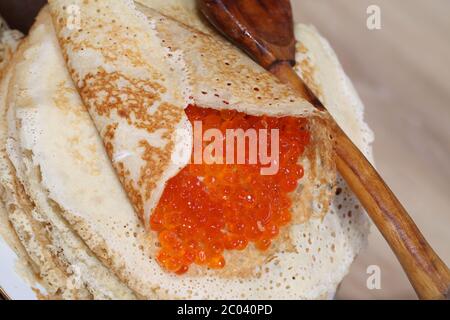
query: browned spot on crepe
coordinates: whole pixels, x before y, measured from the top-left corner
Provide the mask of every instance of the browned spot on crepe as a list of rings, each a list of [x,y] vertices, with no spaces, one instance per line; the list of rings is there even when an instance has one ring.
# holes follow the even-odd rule
[[[317,85],[316,76],[316,71],[312,63],[306,58],[297,62],[297,66],[296,67],[300,72],[303,80],[308,84],[308,88],[319,98],[323,98],[323,95],[321,87]],[[299,43],[297,45],[297,51],[301,53],[306,55],[308,52],[308,50],[303,44]]]
[[[104,141],[105,148],[107,153],[110,158],[113,158],[114,152],[114,147],[112,141],[113,141],[115,137],[115,133],[117,129],[118,125],[117,123],[113,124],[109,124],[106,128],[107,128],[105,132],[103,137]]]
[[[101,116],[109,117],[114,110],[119,116],[127,120],[128,124],[137,126],[152,132],[159,119],[148,111],[155,102],[160,100],[160,94],[165,93],[166,89],[156,82],[147,80],[135,79],[130,78],[118,72],[107,73],[103,68],[94,75],[89,73],[84,79],[80,91],[85,100],[89,101],[89,108],[94,108],[96,113]]]

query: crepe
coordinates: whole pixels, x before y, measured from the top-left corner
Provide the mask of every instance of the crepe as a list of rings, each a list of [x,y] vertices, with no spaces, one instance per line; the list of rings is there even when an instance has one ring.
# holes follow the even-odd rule
[[[0,162],[1,173],[0,180],[1,190],[0,194],[2,199],[1,212],[1,236],[14,250],[19,257],[28,261],[28,265],[38,276],[44,278],[43,283],[47,289],[49,295],[54,295],[67,279],[66,274],[57,266],[48,249],[45,247],[49,242],[37,229],[31,217],[32,210],[28,202],[22,196],[22,190],[14,174],[14,169],[11,162],[6,154],[7,128],[6,118],[7,114],[6,103],[9,92],[9,87],[18,55],[22,54],[23,50],[19,50],[13,60],[12,55],[18,45],[18,41],[12,42],[7,40],[15,39],[8,36],[15,32],[8,30],[2,19],[1,37],[2,41],[2,68],[1,73],[2,81],[0,87]],[[28,252],[27,248],[34,248]]]
[[[10,221],[7,210],[5,206],[7,204],[0,200],[0,240],[4,240],[16,254],[19,259],[22,270],[25,277],[33,283],[37,283],[38,280],[35,274],[38,268],[31,260]],[[3,105],[11,76],[11,68],[6,68],[10,63],[22,37],[21,33],[17,31],[9,29],[6,23],[0,15],[0,78],[4,79],[0,86],[0,104]],[[4,184],[12,181],[4,178],[4,173],[9,170],[9,165],[4,162],[6,139],[5,130],[6,128],[4,120],[0,121],[0,139],[1,143],[0,154],[0,171],[1,175],[0,182],[0,198],[4,198],[6,192]],[[1,107],[1,118],[4,119],[5,112]]]
[[[296,63],[295,70],[319,99],[326,105],[328,110],[339,125],[368,158],[373,162],[373,156],[371,152],[371,145],[374,139],[373,133],[364,121],[364,106],[351,81],[345,73],[335,53],[327,40],[321,36],[314,26],[298,24],[295,27],[295,36],[297,41],[296,50]],[[145,10],[145,7],[151,8],[188,26],[213,36],[219,41],[225,41],[201,14],[196,6],[196,0],[138,0],[134,2],[140,10]]]
[[[190,158],[192,129],[183,110],[190,104],[217,109],[232,109],[252,115],[288,116],[311,117],[311,123],[321,116],[309,103],[293,94],[289,89],[235,48],[228,44],[194,31],[149,9],[144,16],[124,2],[118,1],[109,6],[74,4],[80,6],[83,26],[77,31],[66,27],[68,22],[64,11],[58,9],[69,6],[68,2],[52,2],[61,46],[78,89],[103,139],[110,157],[124,187],[141,219],[147,224],[150,215],[157,203],[166,182],[188,164]],[[320,132],[327,126],[311,125],[317,131],[314,137],[326,137],[317,141],[323,144],[320,148],[321,159],[325,164],[330,157],[331,141],[326,145],[329,134]],[[211,58],[220,55],[226,59],[216,60]],[[324,168],[323,173],[332,172],[329,168]],[[332,182],[331,176],[321,180]],[[256,87],[251,79],[258,79]],[[122,15],[116,18],[118,11]]]
[[[299,75],[327,107],[328,110],[341,127],[373,164],[373,158],[371,145],[374,138],[372,131],[364,121],[364,106],[350,80],[343,70],[336,55],[327,40],[321,36],[314,27],[301,24],[296,24],[295,29],[295,34],[297,41],[295,69]],[[369,229],[369,222],[363,209],[343,179],[339,176],[337,180],[337,191],[327,215],[323,222],[327,230],[330,222],[331,215],[338,214],[339,226],[344,233],[336,235],[334,229],[337,225],[333,226],[325,237],[338,238],[344,236],[346,243],[354,243],[345,250],[355,251],[347,256],[341,263],[342,268],[334,269],[338,278],[346,274],[345,266],[364,245]],[[145,7],[152,8],[190,27],[212,36],[218,41],[227,42],[227,40],[222,38],[197,9],[195,0],[136,0],[137,6],[141,11],[146,12]],[[334,253],[335,246],[321,243],[327,250],[331,249]],[[315,248],[320,252],[320,244]],[[319,255],[318,260],[324,259]],[[330,257],[331,262],[335,257]],[[324,268],[330,268],[330,264]]]
[[[60,214],[60,208],[48,196],[48,191],[41,183],[44,177],[39,166],[32,162],[39,156],[39,147],[46,134],[51,134],[52,125],[58,125],[58,112],[51,112],[60,107],[72,108],[75,113],[83,105],[78,99],[58,101],[57,96],[62,94],[60,86],[64,84],[65,74],[53,73],[51,68],[45,68],[45,59],[52,58],[52,51],[43,37],[50,32],[41,21],[46,18],[43,13],[31,32],[32,36],[27,39],[16,56],[16,61],[12,67],[14,71],[5,104],[8,133],[6,148],[8,159],[13,166],[3,172],[8,174],[4,179],[11,179],[12,183],[2,183],[6,190],[5,201],[10,209],[10,219],[30,256],[39,267],[39,275],[48,281],[49,294],[68,299],[78,298],[117,299],[134,297],[131,291],[118,281],[98,260],[87,248],[78,236],[74,234]],[[36,135],[34,122],[45,124],[46,128]],[[45,120],[54,119],[49,125]],[[43,83],[42,88],[36,83]]]
[[[35,270],[45,281],[46,286],[50,294],[55,294],[65,282],[67,279],[66,275],[56,264],[47,246],[49,242],[48,239],[39,232],[33,222],[32,216],[32,208],[29,202],[22,198],[23,190],[17,181],[14,168],[6,153],[7,133],[7,100],[9,92],[8,90],[13,74],[13,69],[17,58],[15,58],[6,70],[2,80],[0,97],[1,99],[1,146],[1,169],[2,201],[7,211],[9,221],[13,226],[18,237],[25,248],[30,248],[27,252],[31,262]],[[23,51],[19,50],[16,57]]]
[[[87,107],[99,100],[95,94],[110,85],[101,84],[83,87],[80,74],[101,68],[142,76],[149,81],[169,85],[159,98],[172,106],[168,108],[179,115],[163,125],[172,128],[184,127],[183,134],[189,134],[183,110],[189,102],[216,108],[233,108],[254,114],[291,114],[311,117],[312,121],[327,121],[314,111],[309,104],[291,95],[287,89],[216,35],[198,42],[191,53],[181,47],[171,52],[161,44],[162,40],[182,44],[180,36],[202,35],[150,10],[145,12],[146,17],[135,11],[130,3],[114,1],[97,8],[95,4],[80,2],[74,4],[79,5],[84,21],[92,21],[95,25],[84,25],[83,29],[91,34],[83,39],[80,49],[87,44],[99,44],[90,51],[74,53],[71,43],[57,43],[48,14],[44,11],[30,35],[33,45],[23,64],[8,91],[19,93],[18,98],[10,99],[6,104],[11,111],[8,123],[10,144],[6,158],[13,161],[14,171],[9,175],[23,181],[25,196],[37,202],[37,211],[58,227],[46,230],[48,240],[64,254],[67,249],[57,235],[62,229],[76,239],[79,254],[95,255],[112,274],[100,285],[95,286],[96,277],[82,280],[79,290],[88,292],[87,298],[92,298],[93,287],[112,286],[108,282],[118,280],[140,298],[196,298],[211,299],[254,298],[258,299],[283,298],[323,298],[332,295],[364,241],[367,230],[367,221],[348,190],[343,186],[326,217],[321,219],[326,203],[317,209],[317,216],[292,224],[288,233],[294,247],[282,249],[283,240],[263,263],[253,259],[251,248],[235,260],[236,269],[223,273],[199,268],[184,276],[171,274],[162,269],[154,259],[152,250],[155,235],[146,230],[141,221],[148,219],[142,213],[126,186],[122,188],[108,157],[116,158],[108,143],[120,151],[120,140],[109,139],[102,129],[118,120],[126,133],[119,131],[117,135],[133,140],[136,122],[121,122],[115,115],[93,117],[100,132],[99,136],[72,82],[72,76]],[[240,72],[232,67],[219,70],[206,58],[197,63],[195,53],[210,47],[240,61],[259,77],[263,101],[272,104],[274,108],[262,107],[254,93],[252,79],[239,82]],[[316,167],[325,169],[309,178],[333,177],[333,171],[321,152],[331,149],[316,142],[311,154],[303,161],[325,160]],[[110,43],[104,31],[94,33],[90,27],[98,26],[97,9],[115,24],[121,22],[125,28],[113,28],[118,34]],[[160,184],[183,166],[180,162],[176,168],[165,167],[156,184],[161,188]],[[52,1],[53,20],[58,22],[59,7],[65,1]],[[108,63],[95,59],[82,59],[102,56],[113,52],[117,57]],[[243,93],[225,88],[228,79],[237,82]],[[133,59],[134,50],[145,51],[145,59]],[[86,271],[95,274],[100,265],[86,265]],[[69,266],[76,265],[81,258],[64,259]],[[175,138],[169,153],[173,154],[178,143],[187,146]],[[134,46],[128,43],[135,33],[140,41]],[[125,44],[121,48],[111,50],[114,41]],[[147,62],[142,69],[135,68],[133,62]],[[211,77],[226,81],[212,86]],[[51,56],[52,64],[38,63]],[[130,92],[143,93],[139,85]],[[321,185],[322,190],[332,190],[331,185]],[[219,99],[214,95],[217,90],[225,95]],[[326,132],[326,126],[315,125],[320,131]],[[64,64],[63,54],[69,61],[68,67]],[[159,137],[147,136],[151,143]],[[312,195],[315,203],[322,197]],[[152,88],[144,86],[146,94]],[[280,94],[278,102],[273,94]],[[303,180],[304,185],[314,185]],[[132,57],[128,62],[126,54]]]

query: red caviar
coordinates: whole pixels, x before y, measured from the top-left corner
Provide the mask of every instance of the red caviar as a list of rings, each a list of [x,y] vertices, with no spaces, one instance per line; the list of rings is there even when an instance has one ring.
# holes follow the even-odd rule
[[[169,271],[179,274],[184,274],[192,263],[217,269],[225,267],[224,250],[244,250],[251,242],[260,250],[267,250],[275,237],[279,234],[280,228],[291,222],[291,202],[289,194],[295,190],[299,180],[303,175],[303,167],[297,162],[311,138],[306,128],[307,120],[302,118],[288,117],[279,118],[263,116],[251,116],[235,111],[219,111],[190,105],[185,111],[191,122],[202,121],[204,131],[212,128],[219,129],[225,135],[226,129],[257,129],[268,129],[268,148],[270,152],[270,129],[279,129],[279,171],[273,175],[261,175],[262,164],[258,158],[258,164],[248,164],[248,143],[246,143],[247,164],[194,164],[193,160],[176,176],[169,180],[157,207],[150,220],[151,229],[159,233],[160,250],[157,255],[157,259],[161,265]],[[209,145],[203,141],[203,146]]]

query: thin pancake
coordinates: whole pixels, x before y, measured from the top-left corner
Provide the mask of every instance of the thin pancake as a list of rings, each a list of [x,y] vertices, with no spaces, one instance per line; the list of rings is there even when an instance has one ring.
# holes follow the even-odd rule
[[[318,243],[323,238],[323,234],[319,232],[323,226],[325,234],[329,227],[327,224],[321,224],[319,220],[315,220],[315,224],[304,224],[299,227],[301,231],[304,226],[307,232],[300,233],[298,228],[294,227],[296,232],[292,232],[292,236],[297,247],[297,252],[293,253],[282,252],[276,255],[261,268],[250,278],[229,278],[224,281],[212,272],[205,272],[203,276],[194,278],[188,277],[179,277],[170,275],[160,270],[154,273],[150,279],[144,278],[152,282],[157,282],[162,290],[158,290],[158,296],[164,295],[164,291],[171,295],[177,292],[175,295],[181,297],[186,297],[186,293],[191,291],[193,295],[187,295],[190,297],[197,297],[200,292],[202,297],[214,297],[217,293],[215,289],[218,285],[224,289],[220,296],[225,296],[236,297],[236,292],[241,292],[248,297],[249,292],[258,292],[251,296],[256,297],[269,297],[273,296],[284,297],[308,297],[309,295],[317,297],[327,291],[326,287],[329,280],[320,279],[314,271],[312,276],[310,266],[315,264],[317,258],[315,254],[311,256],[309,252],[309,248],[304,252],[305,256],[300,252],[302,247],[307,247],[316,239]],[[83,27],[81,31],[76,32],[76,37],[81,37],[86,41],[83,32],[89,32],[92,39],[96,39],[98,32],[89,28],[92,21],[94,27],[103,26],[105,21],[101,21],[95,19],[95,15],[89,16],[98,10],[104,15],[115,21],[110,20],[113,24],[114,32],[118,32],[133,29],[127,23],[127,19],[131,19],[133,27],[142,28],[154,36],[153,29],[147,30],[145,26],[138,23],[136,19],[143,19],[139,14],[133,11],[130,12],[130,8],[122,3],[116,2],[110,4],[105,8],[96,8],[95,5],[89,4],[89,8],[85,8],[81,3],[77,3],[81,9],[81,16],[88,17],[83,23]],[[90,62],[86,55],[84,57],[82,51],[93,48],[76,47],[78,40],[68,36],[60,34],[64,51],[66,52],[66,58],[70,59],[69,69],[72,69],[72,75],[80,86],[82,96],[87,94],[83,90],[83,80],[76,68],[81,68],[80,71],[86,75],[89,74],[86,70],[85,66]],[[280,98],[286,100],[279,103],[271,103],[278,106],[274,110],[268,109],[267,113],[280,114],[287,110],[295,114],[302,115],[306,114],[302,111],[308,109],[309,105],[294,99],[291,103],[292,95],[288,92],[272,78],[270,76],[267,80],[271,84],[269,90],[278,87],[282,94]],[[290,279],[299,279],[299,265],[301,269],[305,270],[311,278],[310,282],[306,280],[301,283],[307,286],[314,284],[319,280],[322,285],[310,287],[310,290],[298,285],[278,290],[273,288],[269,290],[270,285],[267,284],[271,281],[277,283],[283,279],[283,274],[287,274],[292,273],[292,277],[287,277]],[[53,2],[53,11],[56,12],[55,20],[60,22],[59,26],[64,28],[65,24],[64,17],[58,6]],[[199,85],[209,85],[204,81],[209,81],[206,76],[203,81],[193,81],[193,85],[197,85],[197,89],[188,86],[192,94],[202,94],[197,92]],[[246,99],[248,106],[244,111],[257,112],[258,105],[252,105],[252,99]],[[336,246],[340,247],[345,244],[344,240],[341,242],[333,241],[334,245],[330,250],[337,251]],[[99,32],[104,36],[98,35],[104,41],[108,41],[108,33],[103,30]],[[116,19],[114,12],[118,12],[125,13],[122,20]],[[235,53],[235,57],[239,59],[243,59],[250,65],[249,61]],[[315,232],[307,231],[312,226],[320,230]],[[178,57],[175,52],[169,52],[168,57]],[[255,66],[256,71],[267,76],[265,72]],[[144,35],[140,34],[136,37],[143,36],[145,40],[148,36],[144,31]],[[128,71],[127,67],[119,64],[115,67],[124,68]],[[154,260],[150,265],[151,269],[155,270]],[[108,44],[103,43],[102,47],[112,48]],[[158,66],[162,64],[155,61],[152,65]],[[285,105],[290,103],[292,106],[292,110]],[[336,260],[330,259],[330,264],[334,264]],[[232,47],[226,47],[231,51],[236,52]],[[58,11],[60,14],[61,20],[57,19]],[[86,104],[93,103],[88,98]],[[263,113],[267,110],[262,111],[259,106],[259,112]],[[101,86],[99,86],[97,92],[101,91]],[[73,48],[80,50],[75,53]],[[240,108],[237,104],[232,107]],[[321,294],[317,294],[317,290],[321,291]],[[104,245],[111,246],[110,242]],[[274,273],[273,268],[279,271]],[[148,272],[148,269],[144,269],[143,272]],[[221,107],[226,107],[225,102]],[[316,233],[320,238],[315,238]],[[89,98],[95,99],[88,94]],[[94,62],[98,65],[98,60]],[[169,61],[166,65],[171,65]],[[245,105],[245,100],[241,105]],[[218,107],[216,103],[211,103]],[[93,73],[97,75],[102,73]],[[221,74],[213,73],[219,76]],[[238,94],[231,96],[240,96]],[[201,97],[196,99],[200,101]],[[158,38],[162,41],[165,39]],[[152,46],[158,45],[153,43]],[[307,236],[311,233],[311,237]],[[328,263],[326,267],[330,267]],[[120,23],[123,26],[119,27]],[[119,48],[119,51],[124,48]],[[177,82],[174,82],[175,87]],[[118,257],[113,258],[118,260]],[[167,50],[169,48],[162,48]],[[272,96],[269,98],[276,98]],[[138,275],[132,274],[136,277]],[[87,19],[88,23],[85,23]],[[117,23],[114,27],[115,22]],[[111,12],[106,11],[111,10]]]
[[[43,11],[33,29],[30,36],[24,44],[22,50],[23,54],[17,54],[17,62],[14,67],[14,75],[11,81],[6,105],[8,110],[8,131],[7,154],[13,165],[17,181],[22,186],[21,191],[22,197],[27,200],[32,211],[31,222],[35,227],[34,234],[43,234],[48,241],[47,247],[51,247],[51,253],[53,258],[70,277],[64,284],[68,290],[76,290],[80,288],[85,288],[86,296],[81,298],[108,299],[128,299],[134,297],[133,293],[121,283],[99,261],[73,232],[62,218],[59,205],[48,197],[48,191],[42,183],[43,177],[42,172],[37,160],[40,154],[40,144],[43,139],[51,140],[51,136],[55,134],[53,125],[59,124],[58,112],[64,112],[64,108],[85,111],[79,99],[71,100],[58,99],[64,89],[63,80],[67,78],[64,74],[53,73],[52,67],[46,67],[44,59],[51,59],[55,52],[45,39],[45,35],[51,32],[51,23],[44,24],[40,21],[46,19],[50,23],[50,17],[47,12]],[[41,123],[46,125],[45,129],[36,128],[36,123]],[[66,290],[63,286],[60,291]],[[50,30],[45,28],[50,26]]]
[[[53,297],[63,296],[68,298],[83,297],[87,297],[85,290],[82,294],[68,290],[66,286],[69,276],[66,272],[50,249],[50,241],[43,226],[33,218],[35,212],[32,204],[27,197],[20,182],[17,180],[14,167],[8,156],[6,151],[7,137],[7,112],[8,108],[7,101],[15,66],[19,56],[23,54],[24,43],[13,60],[7,68],[1,82],[0,93],[0,119],[1,123],[0,128],[0,183],[2,191],[1,196],[4,207],[7,211],[8,219],[26,251],[31,265],[36,273],[43,279],[43,283],[49,295]]]
[[[113,1],[107,5],[78,3],[72,4],[79,6],[82,19],[78,31],[67,27],[67,18],[62,8],[71,4],[64,1],[53,1],[52,5],[60,42],[72,76],[106,146],[109,155],[127,193],[140,217],[146,223],[161,194],[164,184],[187,164],[190,157],[192,129],[183,110],[189,104],[220,109],[233,109],[253,115],[265,114],[274,116],[289,115],[307,117],[319,115],[309,103],[292,94],[288,88],[232,46],[218,42],[213,38],[190,29],[151,10],[144,16],[128,2]],[[177,139],[178,129],[183,129],[185,138]],[[331,148],[322,148],[323,160]],[[179,154],[185,155],[182,159],[173,160]],[[252,81],[259,83],[257,89]],[[219,56],[225,60],[214,60]],[[317,126],[318,130],[326,126]]]
[[[43,185],[48,189],[52,199],[63,208],[62,213],[91,248],[122,280],[145,297],[152,298],[176,297],[181,298],[318,298],[332,294],[345,273],[363,241],[366,230],[366,220],[360,214],[348,215],[346,209],[353,208],[356,204],[350,194],[345,190],[337,197],[336,206],[340,203],[344,204],[343,210],[332,210],[323,220],[313,219],[301,225],[293,226],[290,232],[296,252],[280,252],[275,255],[262,267],[254,271],[251,277],[232,277],[223,279],[211,271],[200,277],[185,276],[181,277],[171,275],[161,270],[154,260],[147,258],[135,249],[148,244],[144,238],[145,234],[127,201],[101,146],[101,142],[97,139],[94,155],[84,147],[84,140],[72,149],[80,151],[81,158],[69,154],[72,148],[64,147],[68,142],[67,135],[60,139],[43,138],[39,154],[35,156],[35,161],[42,165]],[[81,176],[93,157],[102,170],[99,176],[93,177]],[[56,135],[71,129],[80,130],[78,126],[73,126],[73,119],[62,119]],[[67,74],[62,57],[52,59],[55,74]],[[95,132],[93,125],[81,114],[77,119],[86,131]],[[135,237],[125,237],[124,228],[137,232]],[[49,161],[59,152],[65,161]],[[58,48],[51,35],[47,35],[51,45]],[[89,197],[94,190],[98,191],[100,197]],[[71,99],[75,92],[73,88],[66,93]],[[45,128],[46,124],[39,120],[37,128]],[[58,146],[62,149],[55,152]]]
[[[324,115],[318,112],[302,99],[293,95],[290,89],[280,83],[270,74],[258,66],[246,56],[219,36],[202,34],[183,24],[161,15],[157,11],[138,5],[140,12],[144,13],[148,20],[154,23],[163,47],[174,55],[181,53],[189,82],[193,103],[200,106],[218,109],[233,109],[253,115],[260,115],[264,114],[273,116],[288,115],[305,117],[309,118],[312,141],[305,157],[301,159],[302,164],[305,169],[305,177],[299,183],[298,189],[292,196],[294,204],[292,209],[293,217],[293,223],[301,223],[306,221],[312,216],[321,217],[327,212],[331,192],[334,188],[335,176],[335,170],[330,135]],[[220,61],[211,57],[221,57]]]
[[[271,75],[233,47],[169,19],[150,9],[145,12],[145,16],[126,3],[114,1],[107,6],[78,4],[81,16],[85,17],[77,30],[67,27],[67,17],[59,9],[64,7],[65,2],[53,5],[62,46],[68,60],[69,68],[82,97],[103,139],[108,153],[129,197],[140,217],[146,222],[157,201],[166,181],[187,164],[188,156],[175,163],[173,159],[179,149],[189,156],[191,147],[183,144],[192,141],[190,123],[184,123],[186,117],[183,110],[190,103],[205,107],[221,109],[233,109],[253,115],[288,116],[310,117],[313,144],[304,161],[309,170],[306,178],[301,181],[298,190],[293,196],[295,205],[293,206],[294,222],[304,222],[312,215],[320,216],[327,209],[334,180],[334,165],[331,154],[332,146],[323,115],[319,113],[306,101],[292,94],[290,90]],[[276,252],[282,250],[288,251],[289,245],[281,242],[265,254],[250,247],[246,254],[228,252],[226,275],[243,275],[259,266]],[[176,140],[176,127],[185,127],[184,139]],[[220,55],[226,57],[224,61],[211,59]],[[138,100],[142,96],[148,96],[152,99]],[[257,81],[258,86],[252,85],[252,78]],[[145,85],[147,91],[143,91],[139,84]],[[115,16],[116,12],[121,12],[120,17]],[[283,237],[284,242],[290,237]]]
[[[27,277],[32,284],[38,283],[38,279],[34,275],[36,271],[36,266],[34,266],[9,220],[8,212],[1,199],[3,198],[6,191],[0,182],[0,236],[16,254],[19,258],[20,264]],[[4,72],[12,58],[13,55],[21,41],[22,36],[19,31],[10,30],[0,15],[0,79],[5,78],[4,82],[0,86],[0,96],[4,94],[7,89],[11,75],[12,66],[9,70]],[[0,141],[4,142],[6,137],[5,132],[0,129]],[[1,106],[0,111],[1,118],[4,116],[4,110]],[[2,106],[4,102],[4,98],[0,98],[0,103]],[[0,157],[3,157],[5,151],[0,151]],[[6,123],[1,120],[2,125]]]

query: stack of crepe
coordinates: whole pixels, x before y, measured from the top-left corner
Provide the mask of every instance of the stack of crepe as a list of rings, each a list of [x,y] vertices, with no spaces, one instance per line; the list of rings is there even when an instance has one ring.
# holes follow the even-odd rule
[[[2,236],[26,262],[41,286],[40,298],[65,299],[315,299],[332,297],[366,239],[369,225],[362,209],[341,178],[336,176],[327,118],[218,35],[200,16],[193,0],[86,1],[82,0],[50,0],[49,5],[43,9],[30,33],[1,71],[0,96],[0,177]],[[225,253],[228,265],[220,271],[194,265],[184,276],[167,272],[156,262],[157,234],[149,229],[148,220],[160,197],[168,180],[176,175],[189,162],[192,146],[192,129],[184,110],[190,104],[219,110],[232,109],[251,115],[288,116],[309,118],[312,141],[301,161],[306,171],[292,197],[292,222],[267,252],[261,252],[250,245],[243,251]],[[370,156],[371,133],[363,121],[363,106],[330,46],[313,27],[297,25],[297,70],[308,85],[324,103],[353,140]]]

